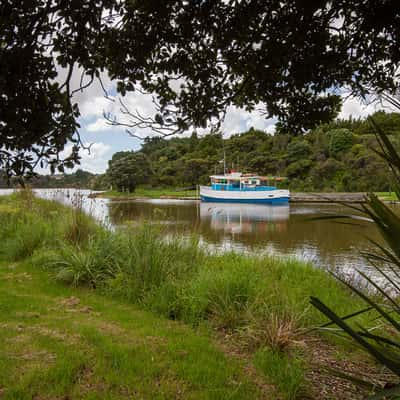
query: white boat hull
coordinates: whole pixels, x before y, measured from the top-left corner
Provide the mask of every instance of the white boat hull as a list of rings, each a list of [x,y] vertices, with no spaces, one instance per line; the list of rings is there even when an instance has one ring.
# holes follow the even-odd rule
[[[290,194],[289,190],[276,189],[272,190],[239,191],[234,191],[214,190],[207,186],[200,186],[200,196],[202,201],[207,202],[225,202],[254,203],[264,203],[268,204],[277,203],[287,203],[290,199]]]

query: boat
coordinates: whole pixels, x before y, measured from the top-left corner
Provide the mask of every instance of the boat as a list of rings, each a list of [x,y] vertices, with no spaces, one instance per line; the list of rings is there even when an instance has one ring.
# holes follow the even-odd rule
[[[279,189],[275,186],[270,185],[271,180],[276,182],[285,178],[273,177],[265,177],[252,174],[243,174],[240,172],[232,172],[222,175],[211,175],[211,186],[199,186],[200,196],[202,202],[251,203],[280,204],[288,203],[290,199],[290,194],[289,190],[283,189]]]

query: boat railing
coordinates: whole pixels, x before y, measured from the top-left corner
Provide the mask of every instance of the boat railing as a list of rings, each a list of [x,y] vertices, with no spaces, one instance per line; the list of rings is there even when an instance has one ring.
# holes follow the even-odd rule
[[[262,191],[277,190],[277,187],[273,186],[261,186],[249,185],[235,186],[228,184],[212,184],[210,189],[221,191]]]

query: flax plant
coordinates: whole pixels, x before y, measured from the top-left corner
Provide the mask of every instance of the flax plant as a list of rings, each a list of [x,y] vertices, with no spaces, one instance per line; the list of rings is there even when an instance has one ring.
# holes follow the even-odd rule
[[[370,382],[361,380],[353,376],[347,376],[356,382],[369,385],[374,393],[369,399],[384,399],[399,398],[400,394],[400,304],[398,300],[400,296],[400,215],[395,212],[391,206],[386,204],[375,195],[371,193],[366,196],[365,203],[358,207],[352,207],[363,212],[378,228],[386,244],[381,244],[371,240],[376,250],[364,253],[365,258],[373,268],[375,274],[367,274],[361,271],[357,271],[368,283],[372,290],[368,292],[363,291],[336,274],[337,279],[352,290],[367,305],[363,309],[346,316],[340,316],[333,309],[316,297],[311,297],[311,304],[324,314],[334,324],[353,339],[363,350],[367,352],[388,370],[392,373],[393,381],[388,383],[382,388],[378,389]],[[376,152],[387,162],[393,177],[393,186],[398,199],[400,199],[400,156],[388,137],[371,118],[380,148]],[[367,328],[361,325],[354,326],[351,319],[355,316],[371,311],[375,314],[374,328]]]

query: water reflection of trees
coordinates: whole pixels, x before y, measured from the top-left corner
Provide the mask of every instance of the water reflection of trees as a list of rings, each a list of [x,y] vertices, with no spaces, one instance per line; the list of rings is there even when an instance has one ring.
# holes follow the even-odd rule
[[[339,213],[347,211],[339,206],[331,205],[313,205],[269,206],[262,206],[247,204],[218,204],[175,201],[177,202],[159,201],[139,201],[121,202],[116,201],[108,203],[111,224],[118,225],[128,221],[139,223],[144,220],[150,220],[162,224],[168,233],[186,234],[195,233],[199,234],[206,242],[219,246],[229,242],[232,248],[255,248],[259,250],[271,249],[280,254],[317,254],[318,259],[327,264],[336,264],[347,258],[360,259],[358,251],[369,247],[365,235],[379,241],[379,235],[373,226],[365,221],[357,221],[357,225],[352,226],[335,223],[331,221],[311,220],[311,218],[323,215],[327,212]]]
[[[279,252],[284,254],[294,249],[305,249],[316,248],[320,255],[336,255],[345,252],[352,252],[357,253],[356,247],[369,247],[368,241],[364,238],[366,234],[379,241],[379,234],[372,225],[365,221],[359,221],[352,226],[335,223],[331,221],[313,220],[312,218],[323,215],[327,212],[340,212],[340,206],[327,205],[323,206],[315,205],[295,206],[291,205],[290,215],[288,209],[283,212],[284,209],[273,208],[269,214],[267,208],[263,211],[254,207],[250,212],[243,210],[224,210],[220,213],[217,209],[203,211],[201,220],[202,234],[206,240],[216,243],[220,243],[228,238],[245,246],[267,247],[271,245]]]
[[[182,202],[175,204],[171,202],[145,201],[113,201],[108,204],[109,210],[109,217],[112,224],[119,225],[128,221],[142,221],[147,220],[163,222],[167,221],[173,223],[177,223],[184,221],[190,222],[190,224],[197,219],[197,211],[195,203],[186,203]]]

